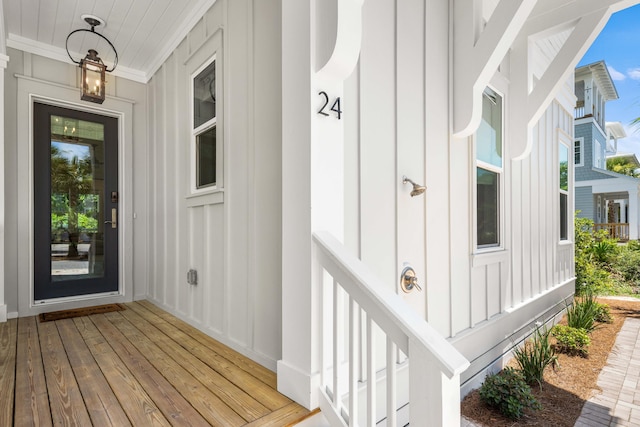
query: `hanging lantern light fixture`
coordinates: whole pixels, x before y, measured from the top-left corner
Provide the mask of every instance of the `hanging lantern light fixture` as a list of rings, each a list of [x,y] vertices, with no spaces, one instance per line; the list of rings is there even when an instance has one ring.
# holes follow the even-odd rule
[[[105,73],[114,71],[117,65],[118,59],[118,55],[114,46],[106,37],[99,33],[95,32],[95,26],[104,25],[104,21],[97,17],[90,15],[82,15],[82,17],[91,27],[91,29],[78,29],[73,31],[67,36],[66,43],[66,49],[69,56],[72,61],[80,66],[82,71],[81,76],[81,100],[102,104],[105,98],[106,82],[105,77]],[[98,36],[105,41],[111,48],[115,55],[114,65],[109,69],[98,55],[98,52],[92,48],[88,49],[87,55],[82,59],[78,61],[74,59],[69,51],[69,40],[72,35],[81,32],[88,32]]]

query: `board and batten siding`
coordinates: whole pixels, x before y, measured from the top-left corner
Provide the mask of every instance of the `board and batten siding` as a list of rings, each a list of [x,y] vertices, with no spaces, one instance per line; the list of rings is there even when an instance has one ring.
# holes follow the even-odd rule
[[[507,136],[505,140],[504,250],[479,255],[473,248],[474,151],[472,138],[453,139],[450,134],[448,49],[446,44],[430,42],[447,38],[448,7],[433,2],[368,0],[363,6],[363,42],[358,66],[345,84],[345,244],[393,290],[399,292],[411,307],[420,313],[474,364],[461,378],[466,381],[491,364],[512,344],[508,338],[526,332],[535,319],[551,317],[573,289],[572,243],[559,242],[559,138],[573,153],[573,80],[568,82],[533,129],[532,153],[523,160],[512,161]],[[398,290],[400,273],[406,262],[414,267],[423,290],[405,294]],[[517,108],[517,102],[509,98],[509,77],[496,74],[495,86],[505,97],[505,124],[509,122],[509,108]],[[422,196],[410,197],[411,186],[402,184],[403,174],[428,188]]]
[[[359,61],[352,75],[345,83],[344,99],[345,141],[345,245],[394,291],[399,292],[413,309],[426,316],[428,297],[442,285],[441,296],[446,295],[447,280],[441,281],[430,280],[429,275],[438,271],[427,271],[425,218],[428,201],[443,191],[435,181],[430,185],[426,176],[428,141],[434,140],[434,148],[446,153],[447,135],[447,113],[441,104],[427,107],[427,93],[435,91],[434,98],[446,100],[446,89],[438,85],[426,87],[430,72],[440,74],[438,82],[447,74],[446,67],[426,71],[425,64],[441,60],[446,65],[447,51],[440,43],[426,43],[425,38],[446,39],[446,25],[436,22],[447,10],[446,6],[413,0],[399,2],[372,0],[363,4],[363,35]],[[423,290],[405,294],[399,291],[400,274],[405,265],[412,265]],[[410,197],[411,185],[402,183],[403,175],[429,188],[422,196]],[[446,205],[439,215],[442,227],[447,228],[448,216]],[[427,133],[425,114],[436,123]],[[438,250],[446,251],[448,238],[443,238]],[[447,325],[441,325],[441,331],[446,335]],[[427,108],[434,110],[434,115],[427,114]],[[446,271],[446,265],[441,265],[440,273]]]
[[[149,253],[148,270],[149,298],[169,311],[273,370],[281,352],[281,89],[280,4],[274,0],[218,0],[168,58],[149,83],[149,140],[148,161]],[[195,172],[190,159],[192,127],[191,73],[215,55],[222,82],[217,83],[217,144],[223,144],[223,187],[204,194],[191,194],[190,178]],[[198,271],[198,285],[188,285],[186,275],[190,268]]]
[[[506,215],[509,226],[505,231],[508,252],[471,258],[471,236],[473,153],[471,141],[451,140],[448,132],[447,49],[425,41],[446,35],[446,29],[436,23],[447,14],[446,8],[420,2],[394,2],[371,0],[363,5],[363,42],[358,66],[345,85],[345,115],[346,243],[393,289],[397,289],[398,278],[404,262],[412,263],[425,286],[425,293],[412,293],[428,300],[426,317],[446,336],[455,335],[531,298],[561,282],[571,272],[558,266],[559,232],[556,228],[558,209],[558,133],[562,132],[571,140],[573,127],[571,108],[554,101],[533,131],[533,152],[525,161],[507,161]],[[423,196],[409,197],[410,186],[401,184],[403,174],[428,187]],[[562,95],[563,100],[571,100],[570,85],[566,84]],[[449,285],[456,300],[448,301]],[[518,242],[518,248],[511,248],[511,240]],[[380,56],[396,61],[379,61]],[[403,43],[410,36],[414,43]]]

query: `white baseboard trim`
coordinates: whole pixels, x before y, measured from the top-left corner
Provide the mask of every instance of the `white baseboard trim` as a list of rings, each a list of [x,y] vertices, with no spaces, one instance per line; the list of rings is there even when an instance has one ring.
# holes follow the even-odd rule
[[[0,306],[0,322],[6,322],[8,318],[7,315],[7,305],[5,304],[1,305]]]
[[[319,406],[319,399],[318,395],[319,385],[319,379],[317,375],[311,376],[290,365],[284,360],[277,361],[277,385],[278,391],[311,411]]]
[[[12,319],[17,318],[19,317],[19,313],[17,311],[15,312],[8,312],[7,317],[7,319]]]

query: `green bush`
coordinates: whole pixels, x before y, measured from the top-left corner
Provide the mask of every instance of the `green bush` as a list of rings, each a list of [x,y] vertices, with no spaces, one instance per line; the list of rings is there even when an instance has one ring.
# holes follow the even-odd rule
[[[602,230],[597,232],[593,231],[593,221],[586,218],[581,218],[575,217],[575,263],[576,285],[576,294],[579,295],[585,290],[589,290],[597,294],[608,294],[615,293],[615,283],[613,279],[607,263],[618,258],[616,255],[618,250],[614,242],[606,238],[606,232]]]
[[[640,251],[640,241],[636,240],[630,240],[627,245],[627,249],[633,251]]]
[[[617,241],[607,238],[601,238],[600,240],[592,243],[590,250],[592,252],[593,258],[597,263],[602,264],[608,264],[612,262],[618,252]]]
[[[555,367],[557,364],[557,357],[549,339],[551,331],[546,328],[542,329],[537,327],[531,338],[521,347],[514,348],[514,356],[522,372],[523,377],[528,384],[538,383],[541,388],[544,371],[548,365]]]
[[[583,329],[588,333],[592,332],[596,327],[596,320],[601,310],[599,306],[601,305],[595,299],[594,295],[590,291],[586,291],[583,296],[576,298],[572,306],[567,308],[567,312],[566,316],[567,320],[567,324],[571,327],[578,329]]]
[[[620,274],[622,280],[633,286],[640,287],[640,250],[627,247],[622,249],[622,253],[615,260],[612,265],[612,269],[613,269]]]
[[[522,417],[525,409],[532,409],[536,410],[541,408],[540,404],[531,393],[531,389],[527,384],[522,374],[509,366],[497,374],[487,376],[479,391],[480,398],[488,405],[497,409],[505,416],[512,419],[518,419]]]
[[[556,338],[558,351],[572,355],[579,355],[585,357],[588,355],[588,347],[591,343],[589,335],[585,330],[572,327],[565,325],[557,325],[552,328],[552,335]]]
[[[612,323],[613,321],[613,317],[611,314],[609,306],[606,304],[598,303],[597,306],[595,316],[595,320],[600,323]]]

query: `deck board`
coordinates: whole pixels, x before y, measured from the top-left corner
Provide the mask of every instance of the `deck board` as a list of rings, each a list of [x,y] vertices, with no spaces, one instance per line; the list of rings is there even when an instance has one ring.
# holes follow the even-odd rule
[[[207,425],[206,421],[180,394],[161,373],[156,370],[146,357],[141,353],[121,334],[119,330],[106,319],[104,315],[92,315],[91,319],[104,336],[109,344],[125,365],[143,386],[145,390],[172,424],[176,422],[193,423],[188,425]]]
[[[249,394],[238,387],[212,369],[205,363],[186,350],[133,310],[127,310],[119,313],[154,342],[160,346],[173,360],[180,361],[184,368],[223,401],[246,421],[253,421],[272,412],[261,404]]]
[[[167,426],[171,425],[154,402],[131,372],[108,344],[93,322],[87,317],[74,319],[74,323],[79,332],[83,337],[88,348],[122,406],[123,410],[134,426]]]
[[[38,333],[37,323],[35,317],[20,318],[18,322],[17,344],[15,394],[14,425],[21,426],[48,427],[53,425],[50,408]]]
[[[184,321],[177,319],[173,316],[160,308],[147,301],[140,301],[138,306],[142,306],[155,315],[173,325],[178,329],[191,337],[197,342],[214,351],[234,364],[239,368],[248,372],[275,390],[277,386],[276,374],[263,366],[243,356],[237,352],[210,337],[204,333],[192,327]]]
[[[67,319],[56,322],[69,362],[74,373],[90,417],[93,424],[103,426],[125,427],[132,426],[124,411],[78,330],[71,319]]]
[[[244,420],[230,408],[218,397],[209,390],[197,379],[172,358],[161,348],[131,324],[128,320],[116,313],[104,314],[130,343],[138,349],[147,359],[181,395],[188,402],[212,425],[233,426],[240,426],[246,424]]]
[[[38,331],[47,386],[52,419],[54,426],[84,426],[92,424],[86,406],[75,404],[83,400],[77,383],[56,326],[54,322],[38,323]]]
[[[0,323],[0,426],[11,426],[13,423],[13,412],[15,381],[16,349],[17,323],[17,319],[12,319],[7,322]]]
[[[56,426],[67,425],[90,426],[290,426],[310,415],[308,411],[277,392],[275,374],[148,302],[126,303],[127,310],[41,323],[33,316],[0,323],[0,426]]]
[[[261,404],[274,411],[288,405],[292,401],[275,390],[275,381],[269,380],[269,384],[262,381],[256,374],[260,372],[265,368],[247,359],[240,363],[237,361],[243,357],[230,349],[217,342],[199,331],[176,319],[169,323],[166,312],[161,312],[158,316],[158,308],[154,306],[153,312],[157,317],[150,317],[151,321],[161,330],[177,342],[179,342],[193,354],[202,360],[223,376],[243,390],[248,390]],[[146,307],[151,303],[147,303],[143,305]]]

